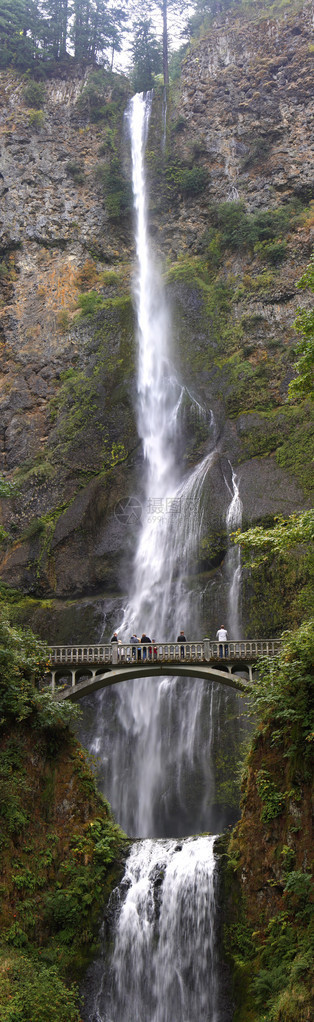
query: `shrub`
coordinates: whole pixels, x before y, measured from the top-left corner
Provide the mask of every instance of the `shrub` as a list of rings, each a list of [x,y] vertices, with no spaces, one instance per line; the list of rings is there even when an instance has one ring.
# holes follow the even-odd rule
[[[30,110],[29,115],[29,126],[36,130],[40,130],[44,123],[44,114],[42,110]]]
[[[205,188],[207,183],[207,173],[204,167],[195,167],[191,169],[183,169],[179,176],[178,185],[183,195],[187,197],[199,195]]]
[[[71,177],[76,184],[83,184],[85,179],[84,170],[83,165],[79,161],[75,160],[67,163],[65,168],[67,175]]]
[[[30,79],[25,86],[24,91],[24,100],[27,106],[36,110],[39,110],[43,105],[45,101],[45,87],[43,83],[34,81],[35,80]]]
[[[46,645],[35,637],[30,629],[23,629],[11,626],[3,608],[0,611],[0,715],[2,720],[7,719],[20,721],[32,717],[34,723],[40,727],[62,730],[77,716],[72,707],[54,701],[48,692],[43,695],[38,693],[35,686],[43,676],[48,662],[49,651]]]
[[[237,201],[223,203],[216,207],[210,207],[210,218],[212,225],[218,228],[221,246],[237,250],[268,242],[273,243],[264,250],[269,261],[275,264],[285,258],[286,250],[286,244],[282,239],[282,235],[288,232],[299,211],[299,206],[297,202],[273,209],[259,211],[253,214],[248,213],[243,202]]]
[[[267,242],[259,242],[254,246],[254,250],[260,257],[265,259],[273,265],[279,265],[284,261],[287,255],[287,243],[281,239]]]
[[[109,165],[100,163],[96,169],[96,178],[101,184],[104,196],[106,208],[110,219],[115,220],[130,212],[132,205],[132,195],[130,183],[125,178],[121,170],[119,158],[116,156],[112,156]]]
[[[55,967],[48,967],[22,954],[6,952],[1,971],[0,994],[2,1003],[1,1008],[1,1016],[2,1022],[25,1022],[30,1019],[34,1022],[80,1022],[80,1012],[78,1008],[78,992],[76,986],[67,987]]]
[[[103,308],[103,300],[102,296],[95,291],[90,291],[85,294],[79,295],[78,300],[78,304],[80,308],[81,312],[83,316],[93,316],[98,311]]]

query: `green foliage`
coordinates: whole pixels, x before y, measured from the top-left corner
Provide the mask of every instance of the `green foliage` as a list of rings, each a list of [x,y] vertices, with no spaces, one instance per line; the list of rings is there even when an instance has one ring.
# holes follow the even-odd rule
[[[38,78],[47,71],[52,70],[59,66],[68,67],[74,60],[92,65],[100,62],[109,64],[108,57],[110,49],[120,50],[122,28],[126,16],[124,2],[113,10],[105,0],[97,0],[97,3],[87,3],[83,0],[77,0],[73,3],[66,3],[62,0],[45,0],[41,3],[25,0],[0,0],[0,26],[1,34],[0,57],[0,67],[12,66],[28,73],[32,72]]]
[[[310,997],[310,981],[313,958],[313,949],[310,929],[307,924],[306,916],[300,916],[296,924],[293,910],[283,910],[271,918],[267,928],[258,971],[253,981],[253,987],[257,1008],[264,1013],[262,1017],[269,1022],[293,1022],[297,1019],[309,1019]],[[310,875],[299,871],[299,883],[309,891],[311,879]],[[303,980],[307,980],[306,986]]]
[[[241,546],[244,552],[254,551],[254,564],[258,565],[272,556],[284,556],[297,544],[308,544],[314,539],[314,510],[310,509],[299,514],[295,513],[287,518],[280,516],[275,517],[276,525],[272,528],[268,529],[258,526],[252,528],[242,533],[238,530],[233,536],[233,541]]]
[[[42,110],[29,110],[29,125],[36,130],[40,131],[44,124],[44,114]]]
[[[80,294],[78,297],[78,305],[80,309],[83,316],[93,316],[100,310],[104,308],[104,299],[97,291],[92,290],[88,292]]]
[[[312,875],[299,870],[295,871],[291,871],[287,877],[284,889],[285,894],[289,896],[292,901],[292,906],[295,910],[297,908],[302,911],[306,910],[310,900],[312,888]]]
[[[255,253],[259,255],[263,261],[265,258],[270,264],[275,266],[281,264],[287,256],[287,242],[279,240],[275,241],[269,241],[257,242],[254,247]]]
[[[118,76],[114,76],[102,68],[99,68],[90,74],[86,83],[78,99],[78,109],[88,116],[91,121],[95,123],[102,122],[108,126],[112,132],[121,123],[128,93],[126,83],[121,81]],[[115,136],[111,135],[112,142]]]
[[[297,202],[292,203],[272,209],[259,211],[254,214],[248,213],[244,203],[240,201],[232,201],[210,207],[210,222],[218,230],[220,243],[223,248],[229,248],[234,251],[259,246],[258,251],[265,254],[266,258],[275,265],[285,257],[286,251],[286,245],[281,236],[287,233],[297,218],[300,208]]]
[[[293,399],[303,395],[308,395],[313,398],[314,378],[314,309],[308,310],[299,308],[294,326],[298,333],[302,333],[302,338],[296,347],[296,352],[299,357],[296,363],[295,368],[297,372],[297,377],[289,384],[289,397]],[[314,292],[314,255],[313,253],[308,267],[298,283],[298,288],[302,290],[309,288],[311,292]]]
[[[49,662],[49,652],[47,646],[33,635],[30,629],[21,629],[10,625],[4,608],[0,608],[0,726],[5,724],[8,719],[15,719],[19,722],[27,718],[32,717],[36,726],[50,729],[65,729],[77,716],[77,712],[64,704],[54,702],[49,693],[41,694],[35,689],[42,677]]]
[[[7,950],[0,955],[0,992],[1,1018],[2,1022],[80,1022],[81,1016],[78,1005],[78,991],[76,985],[66,986],[56,967],[43,965],[40,959],[16,952],[8,954]]]
[[[45,919],[51,934],[58,934],[58,940],[65,946],[71,945],[78,940],[78,924],[82,933],[89,921],[92,907],[104,897],[104,887],[109,867],[114,861],[122,832],[113,822],[109,812],[106,819],[97,818],[91,823],[84,834],[74,836],[70,843],[70,855],[60,868],[59,877],[54,891],[45,896]],[[90,870],[86,869],[86,859],[92,863]]]
[[[257,727],[250,752],[246,785],[249,808],[231,839],[224,872],[224,886],[228,904],[230,921],[225,924],[224,942],[225,952],[232,966],[236,1005],[235,1018],[240,1021],[293,1022],[310,1018],[311,990],[311,972],[313,964],[313,940],[311,895],[312,877],[303,864],[308,853],[298,830],[308,826],[301,812],[304,798],[312,779],[313,709],[312,689],[313,681],[314,625],[309,621],[293,633],[285,633],[281,653],[267,664],[265,658],[260,662],[258,683],[253,694],[253,711],[257,716]],[[257,813],[264,826],[263,865],[269,886],[269,896],[263,895],[260,905],[254,878],[247,891],[249,875],[253,876],[259,853],[256,840]],[[295,787],[283,792],[279,791],[276,783],[279,769],[282,777],[289,778]],[[295,817],[290,802],[300,804],[299,827],[291,825]],[[255,777],[260,804],[253,793]],[[257,919],[259,928],[255,929],[252,920]],[[296,857],[301,866],[295,866]]]
[[[312,698],[314,652],[314,627],[313,620],[305,621],[295,632],[285,632],[282,642],[282,649],[278,656],[271,658],[268,663],[264,657],[260,662],[259,669],[260,678],[259,683],[252,695],[252,709],[264,723],[264,728],[271,728],[270,743],[275,746],[279,741],[284,747],[284,755],[290,764],[291,777],[295,769],[299,770],[301,776],[306,779],[310,779],[310,768],[314,731],[314,713]],[[277,800],[274,793],[274,805]]]
[[[117,155],[112,155],[108,164],[103,163],[99,164],[96,170],[96,178],[102,187],[104,199],[104,203],[108,213],[109,218],[114,221],[130,213],[132,206],[132,196],[130,183],[126,179],[121,167],[120,161]]]
[[[268,771],[264,770],[259,770],[256,780],[258,793],[263,806],[261,813],[261,820],[266,823],[270,823],[275,818],[282,813],[285,806],[285,794],[278,792],[272,780]]]
[[[134,25],[134,37],[131,51],[132,55],[132,85],[135,92],[143,92],[151,90],[154,84],[154,76],[162,72],[162,54],[160,45],[156,39],[155,30],[151,19],[143,17],[136,21]]]
[[[68,161],[65,167],[67,174],[73,179],[74,183],[79,184],[83,184],[85,179],[84,170],[84,166],[77,160],[72,161]]]
[[[45,99],[45,86],[42,82],[38,82],[32,79],[28,79],[26,84],[24,88],[24,100],[27,106],[37,110],[41,109],[44,103]]]
[[[205,168],[196,166],[191,169],[183,168],[178,178],[178,185],[179,189],[185,197],[192,197],[201,194],[205,189],[207,182],[207,172]]]

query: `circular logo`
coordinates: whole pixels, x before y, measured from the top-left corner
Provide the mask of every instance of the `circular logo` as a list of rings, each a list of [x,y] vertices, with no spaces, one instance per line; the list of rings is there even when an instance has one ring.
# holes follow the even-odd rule
[[[115,507],[114,512],[115,518],[123,524],[127,524],[131,522],[140,522],[142,514],[142,505],[138,498],[134,496],[131,496],[126,498],[122,498]]]

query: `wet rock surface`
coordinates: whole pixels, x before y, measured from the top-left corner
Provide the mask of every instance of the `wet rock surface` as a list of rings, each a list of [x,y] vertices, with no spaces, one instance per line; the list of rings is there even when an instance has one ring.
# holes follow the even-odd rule
[[[119,599],[127,587],[138,523],[119,521],[114,512],[121,498],[141,495],[142,457],[135,420],[136,364],[133,309],[130,297],[134,253],[130,215],[112,219],[107,192],[99,178],[99,164],[109,165],[105,125],[91,121],[78,102],[90,72],[47,81],[42,121],[35,128],[24,100],[22,79],[12,71],[0,73],[0,133],[2,206],[0,224],[0,471],[16,485],[11,498],[1,500],[1,521],[8,534],[1,552],[1,580],[41,600],[54,598],[89,599]],[[148,151],[151,178],[150,217],[155,247],[170,266],[167,289],[174,330],[174,361],[180,366],[183,383],[209,414],[215,412],[217,457],[206,481],[204,519],[207,554],[200,554],[199,570],[221,571],[226,548],[225,512],[229,501],[224,477],[229,459],[237,467],[246,523],[301,509],[308,500],[300,475],[295,477],[287,455],[278,462],[273,432],[288,444],[291,426],[286,407],[287,388],[293,373],[293,322],[297,306],[309,302],[306,294],[295,289],[310,253],[312,221],[305,204],[311,199],[311,158],[310,5],[306,3],[284,17],[243,22],[236,14],[216,23],[185,57],[181,80],[169,102],[167,156],[161,158],[158,95],[155,102]],[[215,269],[208,254],[212,227],[210,208],[225,201],[242,201],[249,215],[297,200],[305,210],[286,237],[286,258],[273,268],[253,249],[226,249]],[[183,424],[184,456],[188,468],[208,450],[208,439],[198,421],[187,413]],[[190,197],[172,183],[170,171],[175,160],[178,165],[206,171],[206,187]],[[121,121],[118,127],[121,167],[129,175],[129,155]],[[180,265],[189,258],[188,276],[180,279]],[[81,295],[92,302],[82,316]],[[154,158],[159,166],[158,182],[154,178]],[[129,85],[123,84],[126,105]],[[275,418],[283,405],[283,419]]]

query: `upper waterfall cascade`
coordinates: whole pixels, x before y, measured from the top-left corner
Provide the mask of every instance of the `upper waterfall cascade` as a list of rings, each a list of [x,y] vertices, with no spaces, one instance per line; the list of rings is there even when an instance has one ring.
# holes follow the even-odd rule
[[[170,315],[161,278],[149,237],[144,156],[151,106],[151,96],[135,95],[127,113],[132,149],[132,173],[136,230],[137,269],[134,290],[137,319],[138,356],[137,387],[138,428],[143,447],[142,481],[143,511],[129,584],[129,594],[120,620],[119,637],[128,642],[132,633],[146,632],[152,639],[173,640],[183,627],[189,638],[198,632],[202,618],[202,585],[190,582],[199,553],[203,527],[205,484],[212,466],[220,455],[214,416],[184,386],[175,367]],[[121,824],[128,834],[143,837],[168,837],[210,828],[214,830],[230,820],[215,809],[215,768],[223,719],[226,736],[230,727],[230,700],[237,699],[214,684],[211,692],[205,683],[164,677],[152,682],[146,678],[121,684],[115,692],[104,691],[98,697],[99,710],[90,743],[91,750],[101,761],[103,787]],[[180,456],[181,408],[185,396],[193,406],[196,415],[208,423],[208,451],[198,464],[187,472]],[[229,532],[239,520],[240,498],[237,478],[229,463],[225,481],[229,505],[227,528]],[[239,562],[232,569],[231,553],[227,565],[227,585],[237,605],[237,622],[239,626]],[[243,730],[241,718],[233,711],[232,730],[231,747]]]

